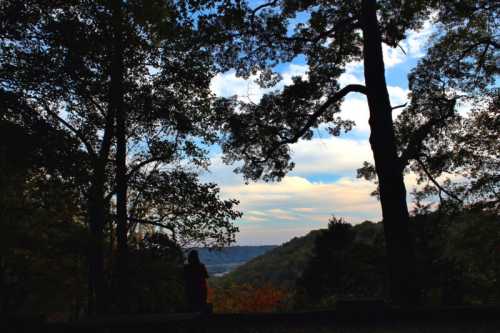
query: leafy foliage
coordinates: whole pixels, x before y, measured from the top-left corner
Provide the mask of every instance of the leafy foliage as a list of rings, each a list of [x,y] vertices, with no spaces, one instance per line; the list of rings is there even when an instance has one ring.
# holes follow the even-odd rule
[[[268,284],[274,288],[286,288],[288,295],[283,304],[289,309],[332,308],[338,299],[346,299],[385,298],[387,294],[386,264],[383,229],[381,223],[364,222],[356,225],[348,225],[340,219],[332,218],[328,229],[317,230],[303,237],[297,238],[239,267],[234,271],[220,278],[212,278],[211,283],[216,293],[220,290],[228,290],[233,286],[250,285],[257,288]],[[497,303],[500,298],[500,286],[497,276],[500,268],[498,235],[500,231],[499,216],[479,210],[469,210],[455,215],[436,213],[418,214],[411,219],[411,226],[414,237],[417,257],[417,272],[421,287],[420,291],[422,304],[427,305],[452,305]]]
[[[316,238],[314,252],[305,269],[297,282],[298,303],[303,305],[314,304],[328,305],[332,301],[332,297],[379,297],[383,294],[384,282],[384,261],[383,240],[380,236],[380,232],[369,222],[363,223],[356,228],[340,219],[333,217],[330,221],[328,228]],[[375,233],[376,240],[364,239],[355,241],[359,233],[369,228],[369,232]]]
[[[280,311],[286,307],[289,296],[287,291],[270,285],[258,286],[258,287],[246,284],[240,285],[232,285],[228,287],[223,287],[209,288],[208,298],[208,302],[213,304],[215,313],[223,313],[274,312]]]
[[[46,312],[56,319],[59,315],[76,317],[83,308],[86,296],[85,262],[87,241],[87,233],[83,220],[82,202],[77,189],[77,185],[72,177],[78,169],[61,162],[66,156],[65,146],[76,143],[62,131],[54,130],[51,126],[36,118],[25,127],[6,121],[4,113],[0,119],[0,185],[2,189],[0,196],[0,224],[3,231],[0,238],[0,289],[1,297],[0,312],[5,313],[25,313]],[[77,163],[79,154],[72,156]],[[16,142],[16,147],[11,146],[11,142]]]
[[[129,256],[131,270],[129,278],[134,282],[126,292],[130,294],[130,298],[134,308],[132,313],[160,313],[182,311],[185,307],[183,275],[182,267],[184,259],[183,252],[179,245],[164,234],[156,232],[157,233],[146,233],[137,237],[137,239],[132,241],[131,252]]]
[[[281,78],[272,70],[278,63],[290,61],[296,57],[303,56],[308,66],[307,78],[297,77],[281,91],[272,92],[263,96],[259,104],[229,101],[225,107],[239,110],[232,114],[225,127],[228,134],[224,139],[224,146],[226,162],[243,161],[243,166],[235,169],[249,179],[279,180],[294,166],[290,159],[289,145],[301,139],[311,139],[314,129],[324,123],[333,135],[340,135],[342,131],[350,130],[354,123],[337,117],[343,97],[351,92],[366,93],[364,87],[353,83],[342,88],[338,80],[349,62],[362,60],[363,42],[361,30],[363,25],[362,10],[362,1],[301,1],[267,1],[256,6],[244,1],[226,7],[221,17],[208,17],[202,21],[205,30],[218,41],[227,41],[213,49],[217,60],[225,69],[236,68],[236,74],[247,78],[251,74],[259,74],[258,83],[265,87],[274,86]],[[419,1],[407,2],[379,1],[377,5],[383,42],[394,48],[405,38],[406,30],[419,28],[430,12],[433,1]]]
[[[496,81],[499,73],[497,64],[499,43],[498,28],[499,7],[486,1],[440,2],[435,20],[436,31],[433,42],[426,55],[409,75],[409,87],[411,91],[411,104],[397,117],[396,130],[402,163],[409,166],[408,170],[417,173],[419,184],[426,184],[415,194],[418,202],[423,205],[431,203],[437,195],[443,206],[477,206],[498,211],[499,157],[498,135],[499,123],[498,115],[499,93]],[[359,171],[359,175],[369,179],[374,179],[374,167],[367,164]]]
[[[125,237],[133,235],[135,225],[141,221],[155,222],[156,228],[173,230],[177,240],[187,243],[198,243],[222,246],[233,242],[237,228],[230,223],[241,215],[235,208],[237,201],[220,199],[218,187],[214,184],[201,184],[196,174],[208,166],[206,146],[215,143],[221,121],[209,85],[216,69],[206,43],[198,29],[196,16],[209,13],[214,7],[215,2],[197,1],[166,2],[150,1],[51,1],[35,0],[28,3],[4,0],[0,5],[0,85],[2,120],[25,127],[30,118],[45,124],[46,133],[40,131],[39,140],[56,139],[52,132],[63,132],[64,141],[58,142],[44,152],[42,167],[49,167],[52,162],[48,158],[56,157],[68,172],[60,177],[61,182],[73,183],[79,206],[79,222],[86,222],[93,238],[86,243],[89,262],[89,290],[100,313],[104,311],[108,289],[121,274],[108,274],[115,263],[113,244],[122,238],[113,238],[115,217],[119,211],[117,195],[122,179],[128,184],[132,200],[125,202],[125,222],[134,221],[125,231]],[[126,157],[119,153],[124,146],[118,144],[119,132],[124,134],[127,146]],[[119,159],[126,160],[126,173],[119,178],[120,169]],[[104,260],[107,235],[109,239],[108,259]],[[123,15],[118,19],[115,9],[117,2]],[[119,116],[124,116],[126,126],[119,126]],[[117,91],[124,97],[118,102]]]

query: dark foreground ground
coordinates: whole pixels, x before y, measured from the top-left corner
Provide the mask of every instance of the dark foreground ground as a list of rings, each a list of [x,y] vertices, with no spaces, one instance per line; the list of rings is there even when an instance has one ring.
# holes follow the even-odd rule
[[[299,333],[349,333],[353,332],[368,333],[433,333],[464,332],[495,333],[500,332],[500,307],[481,307],[391,309],[379,307],[367,308],[347,308],[329,311],[262,314],[217,314],[206,316],[195,314],[116,316],[65,323],[48,323],[39,318],[9,318],[2,321],[1,332],[102,332],[110,333],[115,332],[123,333],[134,332],[155,333],[160,332],[197,333],[205,332],[280,333],[284,332]]]

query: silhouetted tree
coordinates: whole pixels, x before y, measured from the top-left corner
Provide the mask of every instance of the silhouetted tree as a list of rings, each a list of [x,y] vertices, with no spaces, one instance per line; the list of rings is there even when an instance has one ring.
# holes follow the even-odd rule
[[[128,220],[135,218],[129,214],[130,203],[127,197],[127,188],[132,181],[137,186],[137,175],[157,174],[159,170],[165,179],[188,164],[192,166],[191,179],[195,179],[194,172],[207,166],[206,150],[202,147],[215,141],[220,117],[215,113],[217,104],[209,89],[210,78],[216,73],[206,43],[199,33],[194,17],[212,8],[214,2],[181,1],[177,2],[131,1],[106,1],[89,3],[85,1],[40,1],[26,3],[5,0],[1,5],[1,40],[2,46],[0,74],[2,92],[12,100],[23,100],[23,108],[13,103],[6,106],[13,112],[24,112],[39,115],[55,127],[65,130],[80,143],[78,147],[87,157],[88,172],[80,181],[82,192],[87,201],[87,215],[91,238],[89,255],[90,307],[92,312],[101,313],[109,309],[104,269],[104,231],[108,224],[113,232],[111,217],[116,216],[118,258],[114,277],[118,292],[126,283],[127,236],[130,231]],[[237,229],[229,225],[232,218],[239,216],[234,210],[235,201],[220,201],[214,184],[203,186],[192,180],[189,184],[196,186],[197,199],[215,204],[211,207],[199,203],[196,207],[201,210],[184,214],[185,226],[201,230],[198,239],[209,229],[211,236],[217,235],[216,243],[222,245],[232,240]],[[126,308],[127,301],[117,298],[116,302]],[[224,226],[221,232],[216,231],[215,222]],[[203,222],[193,216],[204,216],[208,219]],[[164,192],[161,199],[173,198]],[[171,191],[168,186],[163,186],[163,191]],[[132,191],[142,191],[140,185]],[[175,204],[186,203],[176,199]],[[172,186],[181,184],[173,181]]]
[[[215,183],[200,183],[196,174],[180,169],[167,172],[155,170],[145,173],[138,173],[130,181],[130,222],[129,229],[133,231],[137,230],[143,226],[148,226],[158,228],[179,245],[185,248],[197,246],[220,247],[233,243],[238,229],[232,222],[235,218],[241,217],[241,213],[235,210],[236,200],[221,200],[219,194],[219,189]]]
[[[391,288],[390,295],[393,301],[401,304],[417,302],[418,289],[415,279],[415,257],[408,225],[409,220],[403,176],[404,163],[398,153],[392,118],[392,110],[386,84],[382,47],[383,43],[394,48],[405,38],[406,30],[419,28],[431,11],[434,1],[383,1],[369,0],[347,1],[301,1],[275,0],[252,6],[247,2],[238,2],[226,12],[222,20],[206,20],[206,30],[217,40],[226,37],[229,41],[224,48],[220,48],[219,62],[229,68],[235,66],[237,75],[248,76],[252,73],[260,73],[259,81],[262,86],[273,86],[279,79],[279,75],[272,73],[272,67],[281,62],[290,61],[298,56],[304,56],[309,67],[307,79],[297,78],[280,93],[271,93],[264,96],[258,105],[228,101],[228,108],[237,108],[227,126],[228,135],[224,143],[225,158],[228,163],[243,159],[244,165],[236,169],[250,179],[276,180],[281,178],[294,166],[290,161],[290,145],[301,139],[310,139],[313,134],[313,129],[323,123],[327,123],[332,134],[337,135],[353,126],[352,122],[335,117],[346,94],[357,92],[366,95],[370,112],[370,143],[373,151],[376,173],[379,179],[380,195],[389,265],[388,274]],[[355,83],[340,87],[338,80],[348,62],[363,60],[365,85]],[[233,33],[227,34],[227,29],[232,29]]]
[[[182,266],[184,259],[182,248],[165,233],[152,230],[145,233],[137,239],[131,239],[129,249],[129,264],[135,269],[129,272],[129,279],[134,282],[125,291],[129,296],[131,310],[135,313],[161,313],[178,311],[185,308],[184,290],[182,270]]]
[[[298,282],[298,286],[306,294],[308,299],[316,302],[329,296],[342,294],[345,290],[348,267],[350,264],[348,256],[351,250],[355,235],[351,225],[340,219],[332,217],[328,225],[328,229],[318,235],[315,241],[314,254]]]
[[[499,53],[498,18],[500,14],[500,6],[486,1],[453,1],[441,4],[433,45],[409,76],[409,87],[411,91],[411,103],[397,119],[396,128],[399,149],[404,163],[419,176],[419,182],[428,184],[420,193],[420,200],[426,194],[432,197],[438,196],[443,205],[464,206],[477,205],[493,210],[500,211],[500,144],[498,140],[500,125],[500,118],[498,111],[500,100],[499,89],[494,83],[499,73],[497,61]],[[454,175],[455,180],[445,179],[446,175]]]
[[[3,231],[0,238],[0,313],[23,313],[44,312],[51,315],[56,312],[63,312],[77,314],[84,306],[86,285],[85,272],[85,260],[87,237],[84,223],[82,201],[78,187],[79,174],[85,167],[85,157],[76,148],[79,143],[61,130],[57,129],[42,119],[31,114],[16,113],[12,114],[5,107],[7,103],[1,107],[0,120],[0,224]],[[5,103],[9,97],[3,94]],[[61,284],[66,287],[61,290]]]
[[[357,226],[357,229],[340,219],[332,217],[326,230],[322,230],[315,240],[315,246],[311,257],[301,276],[297,281],[297,302],[300,307],[324,307],[332,306],[340,297],[382,297],[385,286],[383,279],[385,265],[382,239],[379,231],[369,222],[364,225]],[[365,239],[362,233],[363,229],[368,229],[367,232],[371,234],[371,239]]]
[[[499,6],[482,1],[443,2],[437,15],[433,43],[426,55],[409,75],[409,87],[411,91],[411,103],[396,119],[396,134],[401,158],[404,164],[419,177],[417,182],[427,184],[414,194],[421,210],[428,209],[434,198],[439,197],[440,207],[457,208],[469,205],[477,205],[498,211],[499,204],[498,171],[500,165],[498,139],[499,118],[497,112],[499,100],[499,94],[494,82],[499,69],[496,64],[499,45],[496,20],[500,12]],[[375,171],[373,166],[366,162],[364,167],[359,170],[359,175],[373,180],[375,176]],[[454,180],[438,178],[447,174],[459,175]]]

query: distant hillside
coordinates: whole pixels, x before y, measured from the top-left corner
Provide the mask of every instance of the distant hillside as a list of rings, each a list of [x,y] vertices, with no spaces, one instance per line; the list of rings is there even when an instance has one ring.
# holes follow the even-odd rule
[[[212,283],[219,284],[227,284],[234,283],[238,284],[247,283],[258,285],[270,284],[276,286],[287,288],[293,288],[297,279],[302,273],[312,254],[316,237],[324,230],[315,230],[302,237],[296,237],[260,256],[255,258],[244,264],[236,268],[231,272],[220,278],[215,279]],[[375,223],[366,221],[355,226],[357,233],[357,241],[364,242],[373,242],[376,236],[382,229],[381,223]]]
[[[296,237],[280,246],[275,248],[263,255],[255,258],[245,264],[240,266],[230,273],[214,282],[223,284],[228,283],[250,283],[256,285],[262,285],[268,283],[285,287],[293,287],[297,276],[301,273],[311,254],[314,244],[314,240],[320,231],[317,231],[313,231],[302,237]]]
[[[266,245],[262,246],[235,246],[224,248],[220,250],[216,250],[205,248],[197,248],[201,261],[206,265],[210,275],[218,275],[226,273],[256,257],[261,255],[275,248],[275,245]]]

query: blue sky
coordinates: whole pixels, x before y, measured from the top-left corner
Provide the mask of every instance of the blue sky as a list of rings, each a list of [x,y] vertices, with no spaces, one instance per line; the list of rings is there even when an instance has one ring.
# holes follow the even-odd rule
[[[202,177],[205,181],[214,181],[220,185],[223,197],[240,199],[239,208],[245,215],[235,223],[241,228],[236,241],[241,245],[280,244],[294,237],[303,235],[314,229],[326,227],[329,217],[333,214],[352,223],[357,223],[367,220],[378,221],[381,216],[379,204],[370,194],[375,188],[373,184],[355,177],[357,168],[365,161],[373,161],[368,141],[369,132],[368,121],[368,110],[365,97],[359,94],[351,94],[344,100],[340,115],[344,118],[354,120],[357,126],[350,132],[339,137],[332,137],[326,131],[318,130],[312,140],[301,141],[291,146],[296,167],[280,183],[270,183],[258,182],[246,185],[241,176],[233,173],[234,166],[226,166],[221,161],[220,150],[214,148],[211,153],[212,164],[209,169]],[[384,48],[387,82],[392,105],[398,105],[407,101],[407,75],[425,51],[425,46],[432,31],[432,24],[428,21],[421,30],[409,32],[408,37],[401,45],[405,50],[406,55],[399,49]],[[226,97],[236,95],[241,99],[257,102],[266,90],[260,89],[251,78],[247,81],[235,76],[233,71],[216,76],[212,81],[212,91],[217,95]],[[299,58],[290,63],[280,65],[279,70],[284,79],[279,86],[290,84],[293,76],[307,76],[307,65]],[[363,83],[363,68],[361,63],[350,63],[340,79],[341,86],[351,83]],[[410,174],[405,180],[408,190],[415,186],[415,178]]]

